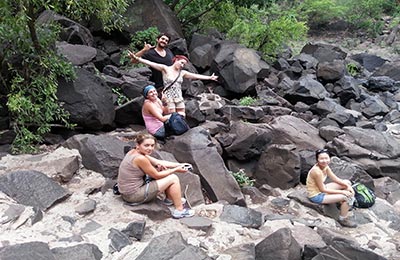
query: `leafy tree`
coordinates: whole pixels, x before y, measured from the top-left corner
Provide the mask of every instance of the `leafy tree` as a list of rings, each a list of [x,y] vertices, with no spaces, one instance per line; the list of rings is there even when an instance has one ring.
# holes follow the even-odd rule
[[[54,24],[46,24],[38,25],[36,21],[41,12],[45,10],[50,10],[67,15],[71,18],[80,19],[88,19],[92,14],[96,14],[106,30],[120,26],[122,21],[121,13],[127,8],[127,0],[94,0],[90,1],[48,0],[2,0],[0,4],[0,71],[1,75],[0,82],[0,95],[7,95],[7,106],[11,116],[12,125],[16,135],[13,145],[13,152],[36,152],[36,144],[42,141],[42,136],[50,131],[52,122],[60,123],[68,127],[73,126],[68,121],[68,113],[63,109],[56,96],[58,78],[62,77],[73,80],[74,72],[72,65],[56,53],[55,43],[60,28]]]
[[[291,41],[303,39],[306,35],[308,29],[305,22],[298,21],[297,16],[293,9],[285,10],[279,5],[273,3],[267,8],[261,8],[257,5],[253,5],[249,7],[237,7],[231,2],[227,2],[214,10],[207,14],[200,25],[203,31],[210,27],[214,27],[226,34],[228,38],[235,39],[242,44],[246,46],[263,52],[266,59],[272,59],[282,50],[283,46]],[[223,16],[225,19],[218,19]]]

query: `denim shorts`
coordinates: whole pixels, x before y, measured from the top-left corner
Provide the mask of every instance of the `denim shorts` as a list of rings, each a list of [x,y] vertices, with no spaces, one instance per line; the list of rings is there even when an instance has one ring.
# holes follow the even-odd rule
[[[154,132],[154,137],[156,137],[158,139],[164,139],[166,136],[165,128],[164,125],[160,127],[156,132],[155,134]]]
[[[321,204],[322,203],[325,196],[325,193],[321,193],[317,194],[317,195],[310,198],[308,199],[311,201],[315,203]]]

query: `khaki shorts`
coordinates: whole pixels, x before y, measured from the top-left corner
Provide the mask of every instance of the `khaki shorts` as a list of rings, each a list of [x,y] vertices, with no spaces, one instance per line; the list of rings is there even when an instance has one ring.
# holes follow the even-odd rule
[[[159,192],[158,186],[156,181],[151,181],[151,182],[140,187],[138,191],[133,194],[122,194],[122,199],[130,203],[142,203],[150,201],[156,198]]]
[[[171,100],[167,100],[166,103],[167,108],[170,110],[181,109],[185,109],[185,104],[183,100],[181,101],[176,102]]]

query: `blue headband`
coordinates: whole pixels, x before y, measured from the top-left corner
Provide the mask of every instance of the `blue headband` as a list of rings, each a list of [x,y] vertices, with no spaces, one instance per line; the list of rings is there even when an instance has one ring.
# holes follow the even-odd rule
[[[143,90],[143,95],[146,99],[147,97],[147,95],[150,90],[155,89],[156,89],[153,85],[150,85],[146,86]]]

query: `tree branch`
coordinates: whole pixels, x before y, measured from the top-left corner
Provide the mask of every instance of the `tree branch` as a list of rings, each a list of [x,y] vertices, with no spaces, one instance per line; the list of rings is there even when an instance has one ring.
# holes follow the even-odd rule
[[[179,2],[179,0],[175,0],[171,3],[170,8],[175,11],[175,8],[176,6]]]
[[[195,0],[189,0],[184,4],[183,4],[181,8],[177,11],[176,10],[176,15],[177,15],[188,5]]]
[[[209,7],[209,8],[202,12],[198,15],[189,19],[182,24],[184,26],[191,22],[192,21],[199,18],[210,11],[222,1],[220,0],[216,0],[213,5]]]
[[[38,39],[36,30],[35,26],[36,18],[35,16],[33,4],[29,4],[28,9],[27,15],[29,19],[28,20],[28,26],[32,42],[35,49],[39,54],[41,51],[41,47]]]

